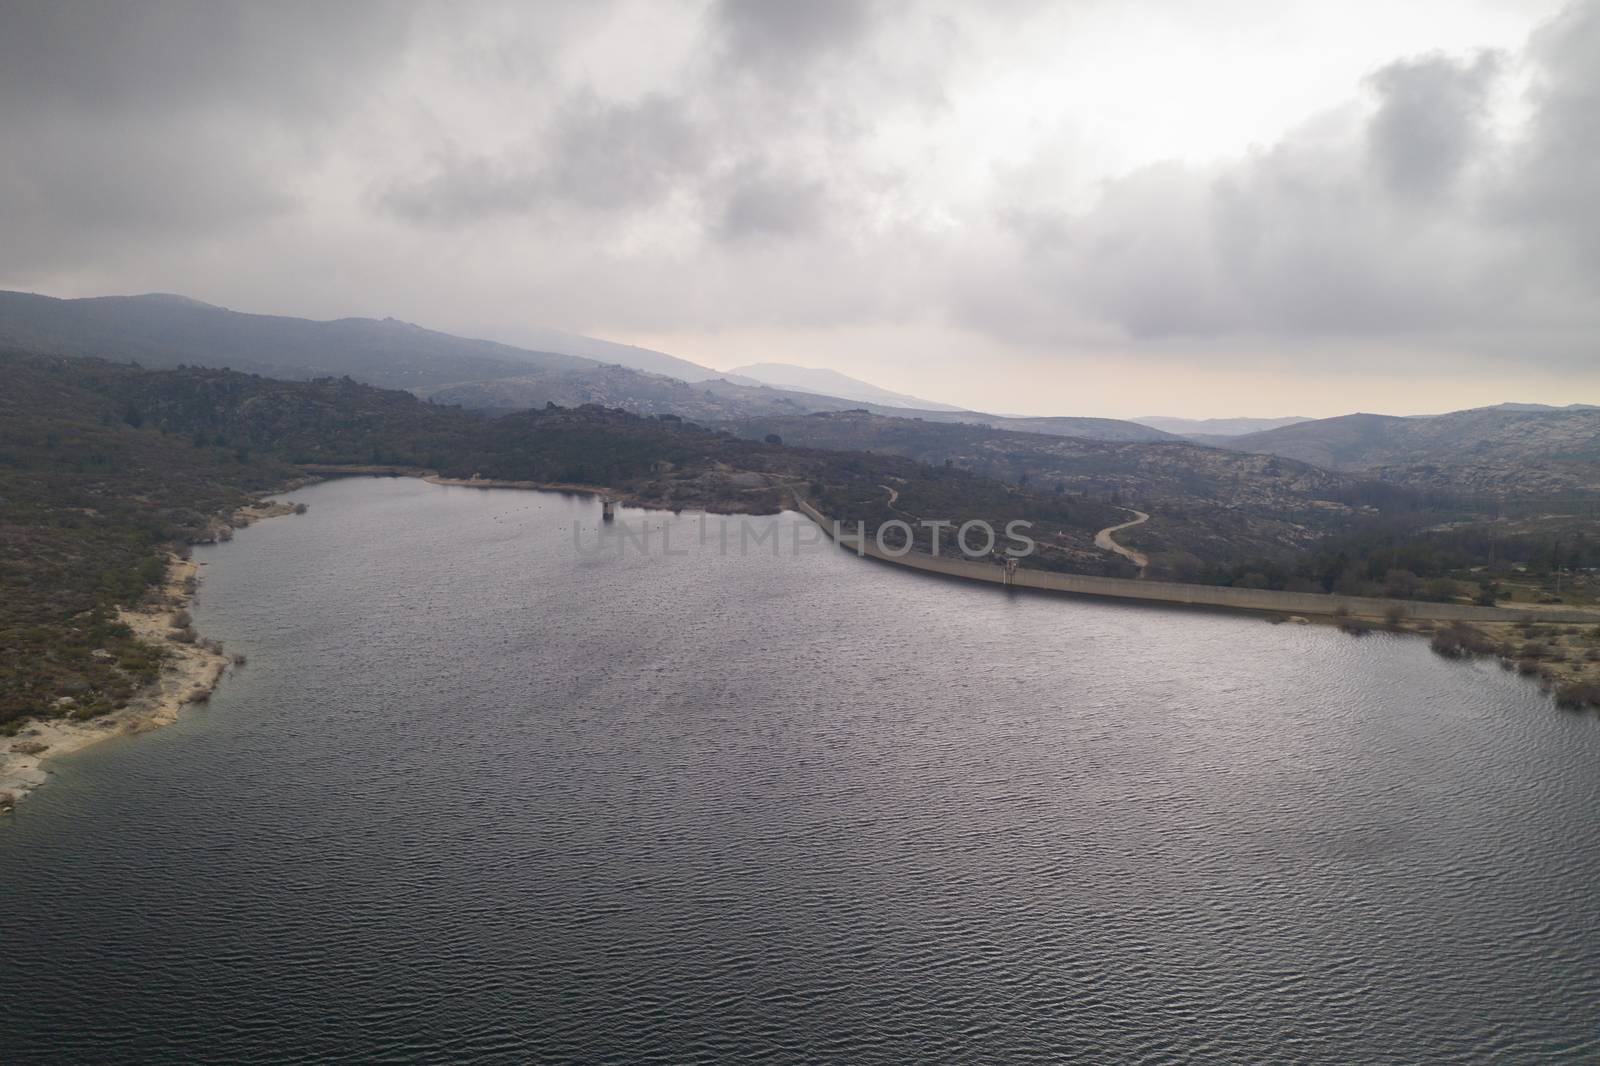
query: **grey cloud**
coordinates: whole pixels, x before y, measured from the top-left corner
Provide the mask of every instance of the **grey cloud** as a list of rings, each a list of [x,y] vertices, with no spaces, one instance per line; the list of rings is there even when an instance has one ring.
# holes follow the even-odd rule
[[[427,6],[146,4],[0,6],[0,221],[12,276],[113,278],[120,288],[197,286],[196,295],[247,304],[255,292],[272,292],[277,307],[451,318],[468,303],[483,322],[542,316],[561,327],[640,330],[831,328],[954,319],[983,337],[1053,351],[1130,339],[1224,351],[1232,338],[1266,336],[1285,346],[1464,335],[1509,360],[1529,346],[1568,353],[1600,326],[1600,123],[1600,1],[1579,2],[1515,56],[1410,57],[1374,73],[1360,98],[1304,124],[1265,149],[1206,167],[1164,164],[1109,178],[1091,207],[1062,211],[1046,178],[1016,183],[975,155],[969,171],[937,164],[974,150],[941,109],[978,97],[1005,74],[1017,12],[963,5],[726,2],[649,11],[646,26],[678,19],[663,60],[621,9],[600,4]],[[1485,107],[1524,69],[1533,75],[1527,128],[1509,135],[1486,124]],[[1063,130],[1057,158],[1077,150]]]
[[[1511,223],[1536,226],[1543,238],[1581,271],[1581,284],[1592,301],[1600,284],[1600,179],[1600,2],[1575,4],[1534,37],[1530,51],[1537,72],[1528,102],[1534,112],[1526,139],[1517,146],[1515,181],[1508,183],[1497,203]]]
[[[1395,63],[1376,73],[1371,80],[1381,102],[1367,130],[1369,144],[1382,176],[1393,192],[1420,197],[1438,194],[1448,188],[1464,166],[1474,159],[1486,141],[1487,95],[1502,66],[1500,55],[1489,52],[1466,64],[1438,55]]]
[[[658,201],[679,177],[705,169],[708,149],[703,132],[691,118],[684,101],[653,95],[637,103],[619,106],[604,103],[586,94],[568,103],[547,154],[548,183],[556,195],[593,208],[631,206]]]
[[[817,235],[825,226],[826,190],[822,182],[788,170],[764,164],[746,164],[730,174],[717,190],[718,207],[714,231],[720,239],[735,242],[785,237],[800,234]]]
[[[1271,147],[1211,168],[1154,166],[1108,183],[1096,206],[1079,214],[1014,213],[1005,220],[1030,267],[1020,277],[1137,339],[1273,336],[1280,338],[1451,338],[1508,354],[1507,335],[1538,336],[1540,351],[1578,359],[1576,337],[1600,326],[1600,208],[1593,195],[1600,179],[1600,2],[1578,4],[1537,39],[1525,59],[1537,73],[1526,138],[1495,137],[1486,121],[1486,100],[1505,86],[1506,58],[1483,54],[1460,60],[1430,56],[1393,63],[1369,79],[1370,106],[1350,105],[1309,122]],[[1044,302],[997,301],[992,308],[970,301],[956,302],[970,325],[1034,342],[1059,343],[1083,325]],[[1575,273],[1567,263],[1575,255],[1587,261],[1589,273]]]
[[[448,151],[433,163],[432,173],[422,179],[392,181],[378,191],[377,202],[385,209],[409,221],[444,225],[514,214],[533,215],[570,208],[592,211],[644,210],[656,205],[683,181],[703,171],[709,162],[707,139],[682,100],[654,95],[632,104],[601,101],[590,91],[579,91],[563,102],[549,128],[501,156],[460,156]]]
[[[862,39],[873,23],[879,5],[853,0],[810,0],[804,3],[774,2],[770,0],[720,0],[713,12],[722,34],[723,60],[731,66],[759,72],[763,78],[787,78],[803,72],[814,61],[845,49]]]
[[[8,235],[8,256],[29,266],[54,269],[90,254],[103,261],[153,238],[184,239],[283,214],[294,206],[296,178],[329,150],[324,137],[359,97],[363,81],[407,36],[407,7],[363,4],[270,6],[238,3],[61,4],[23,2],[0,6],[0,144],[0,226]]]
[[[0,93],[8,102],[7,110],[94,113],[136,121],[141,112],[222,108],[246,105],[306,120],[362,77],[374,60],[391,53],[408,35],[411,6],[354,0],[333,4],[287,2],[268,5],[227,0],[94,4],[19,0],[0,6]]]

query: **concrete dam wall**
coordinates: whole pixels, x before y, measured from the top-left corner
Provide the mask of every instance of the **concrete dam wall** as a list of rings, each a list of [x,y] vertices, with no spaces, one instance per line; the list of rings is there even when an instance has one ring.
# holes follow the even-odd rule
[[[946,576],[1007,586],[1103,597],[1289,614],[1331,616],[1342,613],[1364,618],[1382,619],[1392,611],[1414,620],[1596,624],[1600,622],[1600,612],[1558,608],[1498,607],[1252,589],[1070,574],[1017,567],[1009,572],[1001,563],[961,556],[933,556],[913,550],[899,556],[881,550],[869,534],[859,548],[861,554],[887,563]],[[804,500],[796,498],[797,508],[832,538],[834,523]],[[840,543],[846,550],[857,551],[857,544]]]

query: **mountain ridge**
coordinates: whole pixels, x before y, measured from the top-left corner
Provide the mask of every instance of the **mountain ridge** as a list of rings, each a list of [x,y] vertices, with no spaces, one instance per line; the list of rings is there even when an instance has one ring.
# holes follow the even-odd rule
[[[834,396],[892,407],[933,411],[959,411],[963,408],[927,400],[883,388],[831,369],[807,367],[788,363],[760,362],[737,367],[727,372],[730,377],[737,375],[773,387]]]

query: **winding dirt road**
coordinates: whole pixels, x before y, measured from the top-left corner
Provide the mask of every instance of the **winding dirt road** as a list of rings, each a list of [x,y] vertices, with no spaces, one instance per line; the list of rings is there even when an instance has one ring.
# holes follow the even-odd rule
[[[1148,564],[1148,558],[1140,552],[1117,544],[1111,535],[1117,532],[1143,523],[1149,519],[1149,514],[1130,508],[1123,508],[1136,516],[1133,520],[1102,529],[1095,536],[1095,543],[1097,547],[1117,554],[1127,559],[1139,568],[1139,576],[1143,577]]]

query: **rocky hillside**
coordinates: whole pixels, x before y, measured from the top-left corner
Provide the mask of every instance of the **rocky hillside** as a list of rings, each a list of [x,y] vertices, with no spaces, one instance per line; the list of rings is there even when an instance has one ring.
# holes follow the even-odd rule
[[[1484,408],[1416,418],[1360,414],[1310,421],[1217,442],[1229,448],[1276,455],[1342,471],[1358,472],[1400,485],[1499,499],[1525,499],[1600,495],[1600,409],[1519,410],[1502,408]]]
[[[747,420],[729,426],[743,436],[761,438],[773,433],[785,441],[811,447],[851,449],[906,456],[934,466],[946,466],[1046,492],[1128,506],[1151,512],[1153,518],[1124,537],[1135,546],[1206,560],[1298,551],[1328,534],[1386,514],[1412,511],[1418,504],[1410,493],[1297,461],[1212,448],[1176,439],[1161,441],[1103,441],[1000,430],[977,425],[885,417],[857,411]]]

